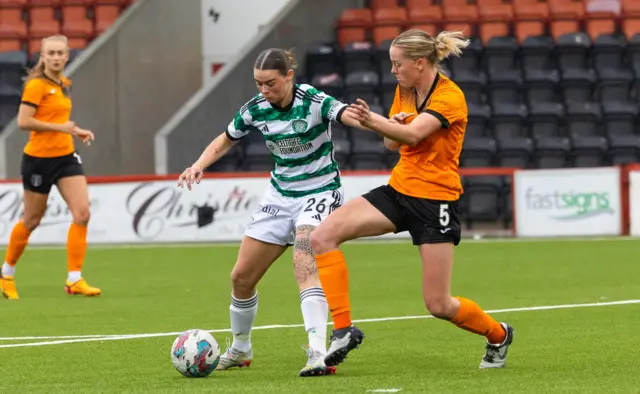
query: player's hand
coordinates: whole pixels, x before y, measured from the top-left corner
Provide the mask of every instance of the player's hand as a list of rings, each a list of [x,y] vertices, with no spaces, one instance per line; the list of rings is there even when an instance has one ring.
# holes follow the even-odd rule
[[[89,130],[82,129],[76,126],[72,131],[72,133],[79,137],[83,143],[84,143],[89,146],[91,145],[91,140],[92,142],[95,138],[94,134]]]
[[[185,182],[188,190],[191,190],[193,184],[199,184],[204,174],[202,169],[194,165],[195,166],[188,167],[179,177],[177,185],[178,187],[182,188]]]
[[[404,124],[406,119],[416,114],[410,113],[402,112],[392,116],[389,120],[392,123]]]
[[[348,111],[350,117],[359,121],[362,126],[368,127],[371,125],[372,119],[370,109],[368,105],[365,101],[361,99],[357,99],[356,103],[352,104],[348,107],[346,111]]]

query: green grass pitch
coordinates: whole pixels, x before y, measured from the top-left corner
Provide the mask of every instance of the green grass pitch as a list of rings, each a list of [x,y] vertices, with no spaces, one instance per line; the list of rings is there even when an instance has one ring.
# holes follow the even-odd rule
[[[361,348],[351,353],[334,376],[310,378],[297,377],[307,358],[300,346],[306,343],[290,252],[275,263],[258,287],[260,302],[256,326],[295,325],[253,331],[254,361],[250,369],[219,371],[204,379],[186,379],[173,369],[169,352],[176,333],[189,328],[220,330],[212,333],[224,351],[229,326],[230,276],[238,246],[107,247],[90,247],[84,273],[89,283],[102,288],[103,296],[91,299],[66,296],[63,289],[66,272],[65,249],[28,249],[17,268],[16,281],[21,298],[14,303],[0,298],[0,393],[133,393],[190,393],[194,392],[255,393],[358,393],[373,392],[504,393],[640,393],[640,245],[637,240],[580,240],[560,242],[464,242],[457,248],[452,293],[470,298],[487,310],[503,310],[493,315],[499,320],[511,323],[516,330],[507,365],[503,370],[479,370],[478,366],[484,350],[484,339],[433,318],[389,319],[385,318],[427,315],[421,296],[421,273],[417,250],[408,243],[353,243],[343,247],[349,265],[353,319],[379,319],[358,324],[367,336]],[[125,338],[61,338],[66,336],[154,334]],[[636,299],[630,303],[579,307],[579,304],[607,303]],[[549,305],[548,309],[530,308]]]

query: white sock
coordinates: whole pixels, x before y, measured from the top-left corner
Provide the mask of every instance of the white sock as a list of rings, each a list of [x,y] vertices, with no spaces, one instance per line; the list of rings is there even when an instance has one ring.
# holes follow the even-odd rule
[[[15,266],[12,266],[10,265],[6,262],[5,261],[2,267],[2,276],[14,276],[15,274]]]
[[[311,287],[301,291],[300,295],[301,303],[301,308],[306,331],[307,331],[309,339],[309,347],[326,355],[326,337],[328,317],[329,310],[325,295],[321,287]]]
[[[251,349],[250,333],[257,313],[258,305],[258,296],[257,292],[254,296],[248,299],[237,299],[232,294],[232,302],[230,308],[231,329],[233,336],[233,341],[232,348],[245,353]]]
[[[81,279],[81,271],[69,271],[68,274],[67,281],[71,283],[74,283]]]

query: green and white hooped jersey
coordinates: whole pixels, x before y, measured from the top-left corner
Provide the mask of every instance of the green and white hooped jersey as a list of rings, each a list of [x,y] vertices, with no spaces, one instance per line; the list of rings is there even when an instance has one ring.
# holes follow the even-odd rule
[[[253,132],[261,132],[275,162],[275,167],[271,174],[271,184],[284,197],[301,197],[341,187],[341,181],[337,163],[334,157],[334,148],[331,138],[331,121],[339,121],[346,105],[306,84],[294,85],[294,98],[291,104],[285,108],[273,107],[260,93],[243,106],[229,125],[226,134],[232,140],[238,140]]]

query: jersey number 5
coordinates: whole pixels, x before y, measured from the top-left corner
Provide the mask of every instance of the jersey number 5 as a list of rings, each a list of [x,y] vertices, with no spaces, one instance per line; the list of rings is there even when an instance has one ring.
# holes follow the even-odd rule
[[[444,227],[448,226],[450,221],[450,215],[448,211],[448,204],[442,204],[440,205],[439,218],[440,224]]]
[[[325,211],[327,207],[325,206],[326,198],[321,199],[323,200],[316,200],[316,198],[310,198],[307,202],[307,206],[304,211],[305,212],[310,212],[314,210],[314,205],[315,207],[315,211],[321,214]]]

